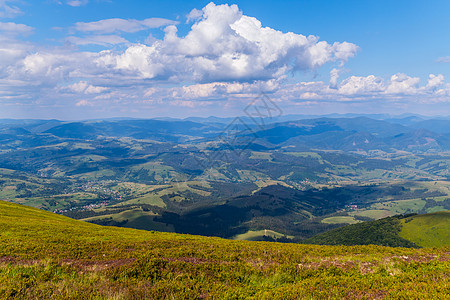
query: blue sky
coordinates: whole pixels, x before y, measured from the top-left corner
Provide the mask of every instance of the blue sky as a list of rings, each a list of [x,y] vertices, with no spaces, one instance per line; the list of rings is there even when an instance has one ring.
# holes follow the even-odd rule
[[[450,78],[449,1],[379,1],[214,1],[125,1],[103,0],[0,0],[0,118],[41,118],[80,119],[114,117],[152,117],[225,116],[242,115],[242,110],[263,91],[287,114],[368,113],[450,115]]]

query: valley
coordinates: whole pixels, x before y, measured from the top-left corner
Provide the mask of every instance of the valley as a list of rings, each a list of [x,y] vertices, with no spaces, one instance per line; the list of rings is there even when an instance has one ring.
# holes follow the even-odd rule
[[[275,240],[299,241],[337,227],[401,214],[438,212],[450,209],[450,151],[449,134],[442,130],[437,133],[431,131],[431,120],[404,119],[397,123],[387,120],[376,120],[365,117],[341,118],[294,119],[286,121],[266,120],[264,129],[241,118],[237,120],[201,118],[191,120],[144,120],[138,119],[65,122],[54,120],[0,120],[0,199],[36,207],[93,223],[142,229],[256,240],[268,239],[267,230]]]

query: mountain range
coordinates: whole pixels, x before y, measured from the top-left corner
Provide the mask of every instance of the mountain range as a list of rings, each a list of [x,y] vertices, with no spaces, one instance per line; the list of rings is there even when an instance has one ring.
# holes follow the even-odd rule
[[[223,133],[230,134],[230,125],[233,125],[233,134],[241,140],[250,140],[252,144],[247,146],[275,149],[286,147],[352,151],[362,151],[379,150],[390,152],[399,150],[404,151],[446,151],[450,149],[450,119],[424,119],[417,117],[408,117],[400,119],[389,119],[383,120],[373,119],[363,116],[348,118],[335,118],[325,117],[278,122],[277,119],[264,121],[265,126],[261,127],[247,117],[238,118],[238,123],[236,119],[224,118],[190,118],[186,120],[161,120],[151,119],[147,120],[129,119],[68,122],[53,120],[0,120],[0,138],[4,143],[13,137],[34,139],[37,146],[44,135],[48,139],[56,137],[60,138],[81,139],[95,139],[101,137],[129,137],[137,139],[148,139],[163,142],[182,143],[191,142],[195,143],[216,141]]]

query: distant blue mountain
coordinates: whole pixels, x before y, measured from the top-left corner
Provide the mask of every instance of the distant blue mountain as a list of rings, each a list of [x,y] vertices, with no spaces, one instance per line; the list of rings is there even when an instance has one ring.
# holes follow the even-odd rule
[[[108,137],[127,137],[175,143],[220,142],[238,137],[242,141],[235,143],[241,147],[246,147],[250,149],[275,149],[288,146],[297,149],[324,149],[350,151],[368,151],[373,150],[394,151],[398,150],[413,151],[433,151],[450,150],[450,119],[428,119],[422,116],[406,116],[402,118],[393,118],[382,120],[385,115],[374,115],[374,119],[366,116],[346,117],[326,117],[302,119],[303,115],[290,115],[268,120],[262,128],[249,117],[231,118],[220,118],[216,117],[179,119],[142,119],[122,118],[69,122],[54,120],[18,120],[6,119],[0,120],[0,139],[7,140],[11,143],[14,138],[21,136],[22,141],[33,141],[38,145],[46,140],[59,138],[64,139],[86,139],[91,140]]]

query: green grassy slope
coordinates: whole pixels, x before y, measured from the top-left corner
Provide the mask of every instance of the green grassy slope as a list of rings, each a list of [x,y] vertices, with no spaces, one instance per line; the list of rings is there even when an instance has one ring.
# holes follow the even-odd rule
[[[445,211],[443,212],[439,212],[422,215],[417,215],[403,219],[401,222],[402,228],[399,234],[400,237],[409,240],[422,247],[438,247],[444,245],[450,245],[450,211]]]
[[[304,241],[306,243],[325,245],[368,245],[370,244],[399,247],[435,247],[450,246],[450,211],[444,211],[428,214],[407,216],[395,216],[373,221],[344,226],[318,235]]]
[[[390,297],[444,299],[449,296],[450,248],[433,248],[415,249],[372,246],[326,246],[237,241],[169,233],[151,232],[125,228],[105,227],[74,220],[37,209],[0,201],[0,298],[5,299],[72,299],[196,299],[200,298],[231,299],[254,298],[258,299],[341,298],[353,299]]]

